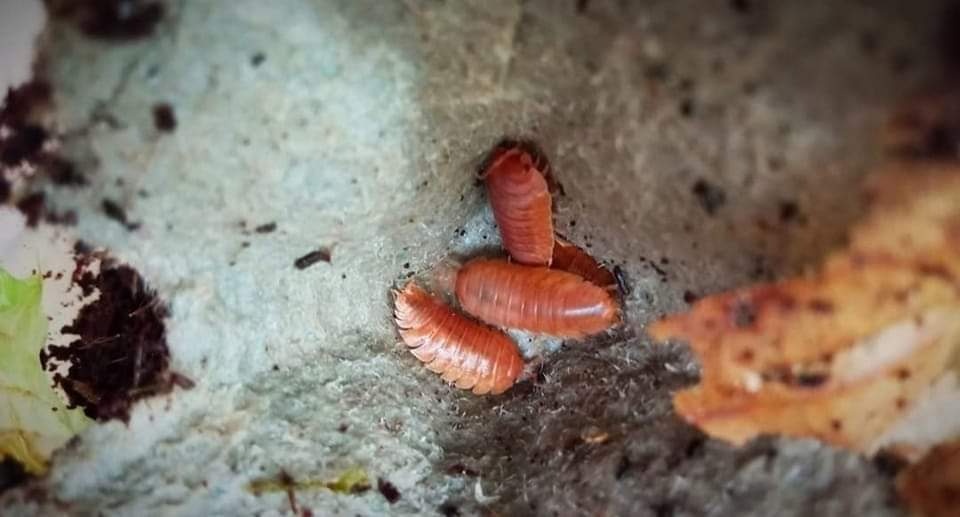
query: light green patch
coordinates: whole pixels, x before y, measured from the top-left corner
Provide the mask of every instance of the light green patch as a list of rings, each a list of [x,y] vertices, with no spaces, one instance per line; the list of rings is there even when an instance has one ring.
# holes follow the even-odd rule
[[[285,492],[293,490],[314,490],[325,488],[337,493],[348,494],[354,494],[363,492],[372,488],[366,470],[361,467],[351,467],[332,480],[302,480],[298,481],[283,475],[274,478],[254,480],[247,487],[249,491],[255,494],[274,492]]]
[[[50,455],[91,422],[80,410],[68,410],[60,397],[51,386],[51,380],[40,364],[39,354],[45,343],[47,320],[41,309],[42,291],[42,279],[36,275],[23,280],[17,279],[0,267],[0,457],[8,457],[20,462],[29,473],[42,474],[46,469]]]

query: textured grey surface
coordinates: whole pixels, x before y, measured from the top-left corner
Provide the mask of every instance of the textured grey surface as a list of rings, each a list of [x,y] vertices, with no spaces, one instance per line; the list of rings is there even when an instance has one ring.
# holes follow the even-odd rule
[[[394,483],[403,497],[392,507],[375,489],[360,496],[301,490],[297,501],[318,515],[422,514],[455,507],[465,513],[572,515],[895,515],[888,478],[869,462],[807,442],[764,440],[739,451],[704,438],[671,415],[669,392],[696,380],[696,368],[682,347],[653,347],[641,334],[649,318],[685,307],[684,292],[698,295],[797,270],[840,242],[848,222],[858,214],[857,184],[877,156],[874,136],[888,109],[906,92],[938,77],[931,45],[939,2],[902,2],[500,1],[253,1],[172,3],[154,38],[120,45],[89,41],[63,22],[48,30],[44,71],[54,85],[65,151],[87,172],[92,186],[81,190],[50,188],[52,203],[79,211],[78,235],[132,262],[172,305],[168,334],[175,367],[198,382],[196,389],[139,405],[128,428],[116,422],[91,429],[58,458],[52,475],[38,483],[46,498],[24,490],[5,493],[0,501],[26,513],[68,508],[78,513],[277,514],[290,511],[285,494],[251,495],[245,483],[285,471],[299,479],[326,479],[355,464]],[[534,138],[550,157],[565,194],[557,199],[557,225],[568,237],[624,271],[630,282],[625,325],[611,334],[548,354],[540,378],[497,398],[477,398],[450,390],[399,347],[390,320],[389,289],[410,272],[425,273],[444,258],[497,244],[474,172],[485,152],[503,136]],[[131,233],[98,211],[103,197],[119,200],[142,227]],[[150,110],[157,101],[173,105],[179,125],[169,134],[154,129]],[[296,271],[293,260],[319,246],[332,247],[333,261]],[[708,214],[694,186],[700,180],[723,192],[724,203]],[[251,228],[276,221],[277,231],[260,235]]]

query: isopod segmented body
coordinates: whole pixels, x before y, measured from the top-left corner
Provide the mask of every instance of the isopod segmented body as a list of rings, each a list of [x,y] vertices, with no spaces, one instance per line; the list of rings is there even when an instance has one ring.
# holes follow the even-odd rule
[[[553,252],[552,268],[575,274],[596,285],[608,290],[615,290],[617,286],[617,280],[613,274],[585,251],[569,242],[557,236]]]
[[[465,311],[485,322],[502,327],[513,328],[561,337],[577,338],[603,331],[614,325],[619,320],[619,309],[609,292],[574,274],[558,270],[514,264],[502,260],[476,259],[463,266],[458,273],[456,283],[456,294],[460,304]]]
[[[515,344],[506,334],[456,313],[444,303],[411,282],[402,290],[395,293],[395,320],[402,338],[412,354],[425,364],[428,369],[441,374],[443,379],[461,389],[471,389],[476,394],[500,394],[510,388],[516,381],[523,369],[523,361]]]
[[[554,236],[552,217],[552,201],[544,171],[539,170],[537,160],[529,153],[517,147],[499,149],[492,158],[490,164],[483,173],[493,213],[500,230],[504,247],[516,262],[531,265],[549,265],[553,254]]]

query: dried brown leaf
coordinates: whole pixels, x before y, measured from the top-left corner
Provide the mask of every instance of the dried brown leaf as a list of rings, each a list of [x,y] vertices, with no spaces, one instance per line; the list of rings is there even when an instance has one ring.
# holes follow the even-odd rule
[[[739,444],[761,433],[809,436],[862,451],[871,451],[879,436],[905,413],[945,371],[960,341],[960,165],[927,163],[892,166],[868,181],[869,214],[853,230],[848,248],[829,256],[820,271],[802,277],[744,288],[702,299],[687,313],[672,316],[651,325],[651,334],[659,340],[674,337],[688,341],[701,360],[703,373],[700,385],[676,394],[675,407],[683,417],[713,435]]]

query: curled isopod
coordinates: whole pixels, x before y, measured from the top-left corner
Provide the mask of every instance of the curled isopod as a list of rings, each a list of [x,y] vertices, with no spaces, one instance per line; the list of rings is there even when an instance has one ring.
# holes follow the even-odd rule
[[[619,319],[619,308],[609,292],[572,273],[541,267],[522,266],[501,260],[475,259],[463,266],[457,274],[456,295],[463,309],[481,320],[494,325],[561,337],[577,338],[601,332],[616,324]]]
[[[552,268],[575,274],[596,285],[608,290],[617,290],[617,281],[613,273],[607,269],[582,249],[558,236],[553,251]]]
[[[461,389],[471,389],[476,394],[499,394],[509,389],[516,381],[523,369],[523,361],[516,346],[506,334],[454,312],[451,308],[410,281],[403,290],[395,292],[395,320],[402,338],[412,354],[425,364],[431,371],[441,374],[443,379]]]
[[[551,199],[545,170],[540,170],[537,159],[528,152],[519,147],[503,147],[495,152],[483,174],[494,216],[499,227],[504,247],[516,262],[531,265],[549,265],[553,254],[554,240]]]

